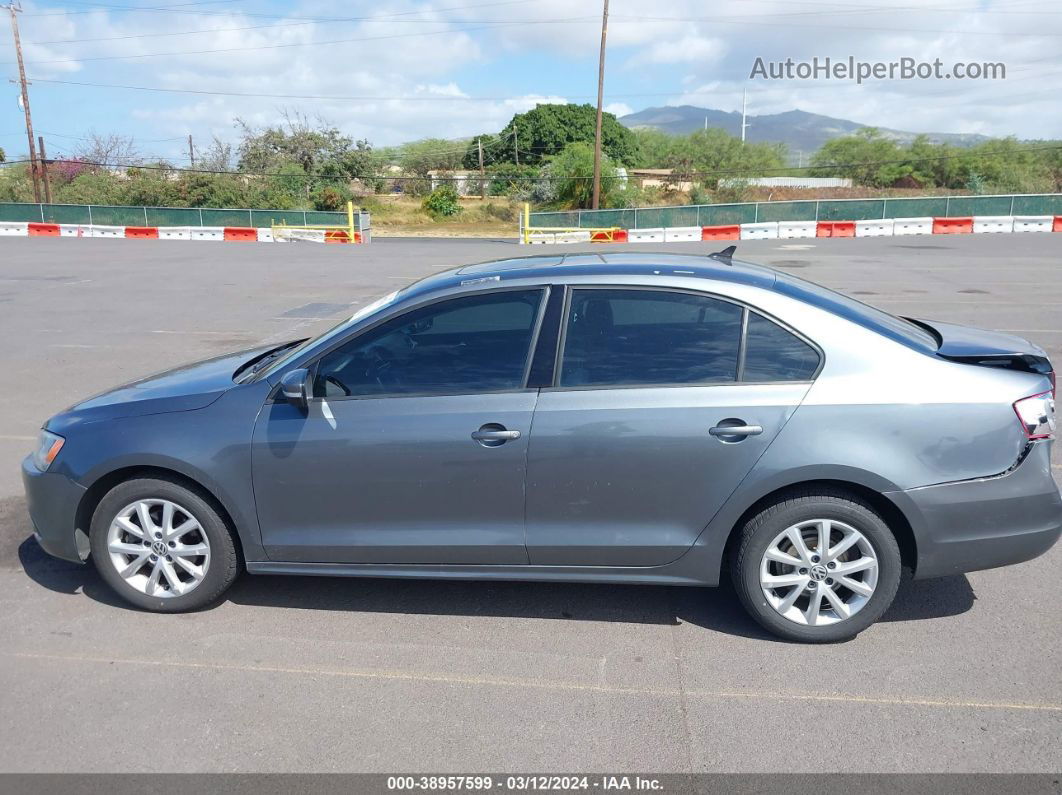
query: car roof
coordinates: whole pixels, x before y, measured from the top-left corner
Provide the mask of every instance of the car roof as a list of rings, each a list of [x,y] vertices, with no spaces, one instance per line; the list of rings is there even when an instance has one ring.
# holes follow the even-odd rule
[[[557,279],[572,276],[683,276],[750,285],[770,289],[774,286],[777,276],[776,272],[764,266],[709,255],[615,252],[540,255],[507,258],[462,266],[435,274],[415,283],[404,291],[404,297],[460,286],[529,278]]]

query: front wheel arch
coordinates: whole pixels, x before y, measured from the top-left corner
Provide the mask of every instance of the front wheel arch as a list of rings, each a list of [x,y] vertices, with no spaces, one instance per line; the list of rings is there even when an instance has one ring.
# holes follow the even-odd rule
[[[237,557],[242,566],[245,562],[240,533],[231,513],[216,495],[196,480],[180,472],[163,467],[142,465],[120,468],[107,473],[98,479],[87,489],[78,506],[75,517],[75,526],[77,530],[88,535],[94,513],[101,500],[115,487],[121,483],[132,479],[145,478],[169,480],[195,492],[213,507],[228,527],[233,538]]]

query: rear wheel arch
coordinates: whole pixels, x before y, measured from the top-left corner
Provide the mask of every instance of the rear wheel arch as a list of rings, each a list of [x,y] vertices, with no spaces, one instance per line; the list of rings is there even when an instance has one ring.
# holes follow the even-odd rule
[[[730,530],[720,562],[720,576],[727,571],[736,546],[740,541],[742,530],[750,519],[769,507],[785,500],[801,496],[836,496],[863,502],[882,518],[894,536],[901,552],[901,561],[904,568],[914,573],[917,566],[918,550],[915,534],[909,519],[895,503],[881,492],[862,484],[851,481],[830,479],[817,479],[793,483],[775,489],[759,498],[740,515]]]
[[[216,510],[231,532],[238,558],[242,565],[245,560],[242,545],[241,535],[232,513],[214,493],[200,482],[186,474],[164,467],[148,465],[136,465],[120,468],[106,473],[93,482],[82,497],[75,516],[75,527],[87,535],[96,509],[103,498],[116,486],[127,481],[141,478],[166,480],[182,486],[196,493]]]

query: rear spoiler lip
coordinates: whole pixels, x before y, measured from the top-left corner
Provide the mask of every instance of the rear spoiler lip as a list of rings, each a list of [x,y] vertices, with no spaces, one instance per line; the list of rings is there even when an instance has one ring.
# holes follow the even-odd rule
[[[940,322],[930,322],[913,318],[904,318],[933,335],[938,342],[937,357],[960,363],[1021,371],[1048,376],[1054,369],[1045,351],[1038,346],[1015,335]]]

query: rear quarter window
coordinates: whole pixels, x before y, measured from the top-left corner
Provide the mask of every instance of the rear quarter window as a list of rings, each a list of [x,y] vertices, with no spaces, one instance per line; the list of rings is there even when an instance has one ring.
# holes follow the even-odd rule
[[[806,342],[767,318],[750,311],[746,330],[746,349],[742,380],[748,382],[796,381],[811,380],[818,368],[820,360],[819,353]]]

